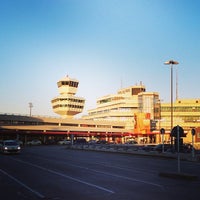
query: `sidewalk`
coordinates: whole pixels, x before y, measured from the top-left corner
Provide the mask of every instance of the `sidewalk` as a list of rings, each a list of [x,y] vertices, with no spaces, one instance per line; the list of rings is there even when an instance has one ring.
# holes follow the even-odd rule
[[[174,159],[178,159],[177,158],[178,155],[176,151],[175,153],[167,152],[161,153],[156,151],[150,150],[145,150],[141,148],[143,146],[139,145],[128,145],[130,146],[124,145],[111,145],[105,144],[107,145],[93,144],[80,144],[76,145],[71,145],[66,148],[77,149],[85,150],[98,151],[109,152],[118,153],[122,153],[138,155],[147,156],[151,156]],[[193,158],[191,153],[179,153],[180,158],[181,160],[185,160],[193,162],[200,162],[200,154],[196,154]]]

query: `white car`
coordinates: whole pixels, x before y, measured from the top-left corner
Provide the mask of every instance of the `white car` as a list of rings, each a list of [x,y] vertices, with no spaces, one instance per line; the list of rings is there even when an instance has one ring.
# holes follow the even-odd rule
[[[35,140],[29,141],[28,140],[27,145],[41,145],[43,143],[39,140],[37,139],[33,139]]]
[[[60,145],[64,145],[71,144],[71,141],[69,140],[62,140],[58,141],[59,146]]]
[[[2,140],[4,141],[0,141],[0,150],[1,152],[6,154],[7,153],[20,153],[21,149],[20,145],[19,144],[19,143],[14,140]]]

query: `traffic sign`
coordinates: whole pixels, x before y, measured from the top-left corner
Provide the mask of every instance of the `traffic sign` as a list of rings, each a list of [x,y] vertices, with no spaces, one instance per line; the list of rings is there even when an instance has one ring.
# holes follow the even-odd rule
[[[171,132],[171,136],[174,137],[178,137],[178,130],[179,132],[179,137],[185,137],[183,128],[182,127],[177,125],[178,126],[173,127],[172,131]]]
[[[161,128],[160,131],[161,134],[165,134],[165,129],[163,128]]]
[[[194,128],[192,128],[191,133],[193,136],[194,136],[196,132]]]

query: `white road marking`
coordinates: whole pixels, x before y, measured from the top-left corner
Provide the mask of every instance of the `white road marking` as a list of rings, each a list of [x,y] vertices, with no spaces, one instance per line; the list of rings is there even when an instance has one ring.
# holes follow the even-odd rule
[[[7,176],[22,186],[33,193],[40,198],[44,198],[45,196],[31,188],[22,182],[11,175],[4,171],[5,170],[0,169],[0,172]]]
[[[137,179],[128,177],[127,176],[123,176],[111,173],[101,171],[87,168],[88,167],[83,167],[76,165],[70,164],[66,164],[72,166],[79,168],[80,168],[91,171],[98,173],[101,173],[102,174],[111,176],[121,178],[128,180],[142,183],[158,187],[162,189],[163,191],[164,187],[163,186],[155,183],[150,182]]]
[[[22,163],[38,168],[51,173],[61,176],[65,178],[67,178],[80,183],[93,187],[106,192],[111,193],[116,193],[113,191],[108,189],[101,186],[99,186],[95,184],[90,183],[76,178],[72,177],[56,171],[43,167],[38,165],[23,161],[18,159],[13,159],[15,160]]]
[[[158,184],[151,182],[138,179],[132,178],[125,176],[123,176],[115,174],[102,171],[98,170],[91,169],[87,167],[83,167],[79,165],[70,164],[65,162],[66,161],[61,161],[61,163],[63,163],[67,165],[82,169],[94,172],[99,173],[106,175],[115,177],[125,179],[131,181],[138,182],[150,185],[157,187],[158,187],[162,190],[164,190],[164,189],[163,185]],[[45,159],[48,160],[50,159]]]

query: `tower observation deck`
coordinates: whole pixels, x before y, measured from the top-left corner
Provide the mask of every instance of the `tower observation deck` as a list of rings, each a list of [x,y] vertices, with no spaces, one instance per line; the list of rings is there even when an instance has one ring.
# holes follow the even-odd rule
[[[58,89],[60,94],[59,96],[52,99],[51,101],[52,107],[54,112],[60,115],[64,118],[72,118],[73,116],[82,112],[84,107],[85,101],[85,99],[81,97],[76,97],[75,94],[76,94],[79,83],[79,81],[71,78],[67,76],[57,82]]]

